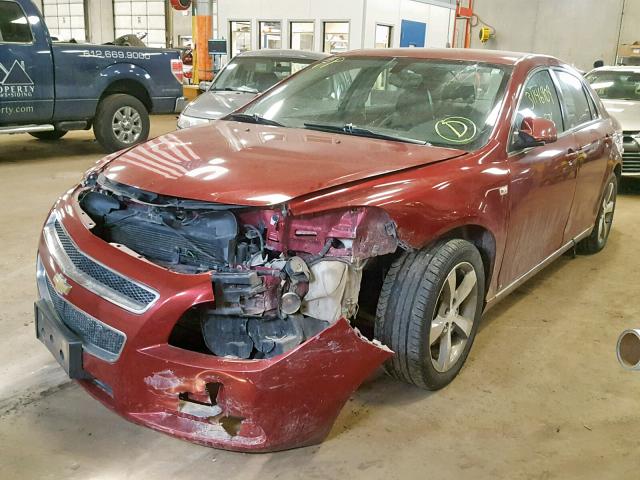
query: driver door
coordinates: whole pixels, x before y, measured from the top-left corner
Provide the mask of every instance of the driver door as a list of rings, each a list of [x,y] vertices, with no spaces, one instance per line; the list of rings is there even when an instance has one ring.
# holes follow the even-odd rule
[[[503,289],[533,269],[559,249],[563,242],[563,234],[570,214],[576,183],[576,137],[571,131],[565,131],[559,97],[549,70],[545,68],[536,71],[530,75],[523,88],[512,128],[512,140],[509,152],[510,181],[509,190],[509,219],[504,258],[499,277],[499,288]],[[558,131],[558,140],[550,144],[519,150],[514,141],[523,119],[530,117],[542,117],[554,122]]]

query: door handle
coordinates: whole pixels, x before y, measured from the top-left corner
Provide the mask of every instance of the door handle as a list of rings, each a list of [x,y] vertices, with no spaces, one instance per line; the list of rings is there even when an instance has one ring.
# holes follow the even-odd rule
[[[572,167],[581,155],[581,152],[579,151],[574,150],[573,148],[569,148],[566,155],[567,163]]]

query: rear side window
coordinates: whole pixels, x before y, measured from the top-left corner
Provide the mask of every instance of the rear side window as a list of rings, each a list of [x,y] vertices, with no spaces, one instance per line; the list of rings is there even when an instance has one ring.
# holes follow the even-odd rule
[[[525,85],[518,108],[514,128],[517,132],[524,118],[544,118],[554,122],[558,132],[564,131],[562,113],[559,100],[555,86],[548,70],[541,70],[531,76]]]
[[[29,43],[33,40],[28,20],[21,7],[16,2],[0,0],[0,42],[13,43]]]
[[[565,71],[556,71],[566,108],[567,128],[569,129],[591,121],[592,117],[590,106],[581,80],[577,77]]]

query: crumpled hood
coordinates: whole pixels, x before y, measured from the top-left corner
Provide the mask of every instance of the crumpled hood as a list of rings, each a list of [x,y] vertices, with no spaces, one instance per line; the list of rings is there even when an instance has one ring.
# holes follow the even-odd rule
[[[304,129],[283,128],[228,121],[216,121],[211,124],[179,131],[162,136],[131,149],[109,163],[103,172],[110,180],[164,195],[189,199],[240,205],[263,206],[278,204],[316,191],[462,155],[465,151],[320,132]]]
[[[194,117],[210,119],[218,119],[245,105],[258,94],[247,92],[224,91],[208,91],[200,95],[185,108],[183,114]]]
[[[635,101],[623,100],[602,99],[603,102],[609,114],[616,118],[621,125],[623,131],[640,131],[640,102]]]

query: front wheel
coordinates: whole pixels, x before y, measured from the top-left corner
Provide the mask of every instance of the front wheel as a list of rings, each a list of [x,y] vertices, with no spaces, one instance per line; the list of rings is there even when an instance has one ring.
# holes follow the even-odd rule
[[[148,112],[143,103],[133,96],[125,94],[113,94],[103,99],[98,106],[94,123],[94,133],[98,141],[107,152],[114,152],[144,141],[149,137],[150,122]]]
[[[480,254],[473,244],[461,239],[453,239],[420,251],[404,254],[393,263],[386,276],[379,299],[375,327],[375,337],[395,352],[394,357],[385,364],[386,372],[401,380],[431,390],[439,389],[449,384],[462,368],[475,337],[484,302],[485,284],[484,266]]]
[[[589,236],[577,244],[577,251],[582,254],[595,254],[602,250],[605,246],[611,231],[617,198],[618,182],[616,175],[612,174],[606,185],[604,190],[594,228]]]

